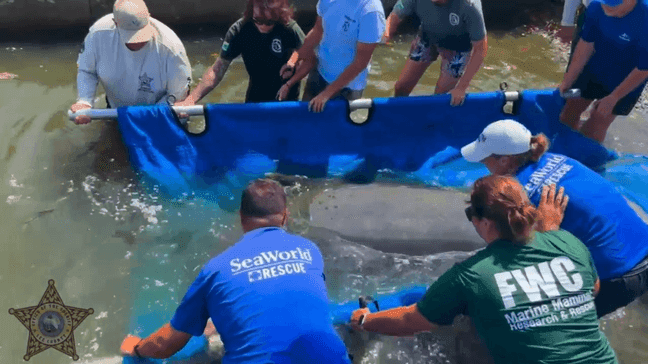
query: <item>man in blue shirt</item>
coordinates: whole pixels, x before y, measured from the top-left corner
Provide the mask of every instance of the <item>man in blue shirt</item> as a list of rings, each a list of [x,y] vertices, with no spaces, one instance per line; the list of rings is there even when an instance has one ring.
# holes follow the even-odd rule
[[[560,117],[562,122],[585,135],[602,143],[609,127],[617,115],[628,115],[639,98],[648,78],[648,4],[648,0],[593,0],[588,7],[584,25],[570,65],[559,88],[562,93],[571,88],[578,88],[582,90],[582,98],[568,99]],[[595,99],[591,116],[581,125],[580,116]]]
[[[264,179],[251,182],[243,193],[240,214],[242,227],[245,233],[239,242],[207,263],[189,289],[169,323],[144,340],[129,335],[122,344],[123,354],[145,357],[166,358],[181,350],[191,337],[202,334],[210,317],[224,344],[225,354],[221,363],[304,363],[351,364],[344,344],[333,327],[329,315],[329,305],[323,271],[323,259],[317,246],[305,238],[289,234],[282,229],[288,216],[285,193],[279,184],[271,180]]]
[[[302,101],[309,101],[309,110],[321,113],[329,99],[342,97],[350,101],[361,97],[366,86],[372,54],[379,42],[385,26],[384,8],[380,0],[318,0],[317,5],[317,18],[314,26],[305,38],[303,46],[288,61],[281,71],[282,75],[286,69],[290,69],[303,60],[304,66],[298,67],[294,74],[286,83],[290,85],[294,84],[306,76],[305,72],[309,71]]]

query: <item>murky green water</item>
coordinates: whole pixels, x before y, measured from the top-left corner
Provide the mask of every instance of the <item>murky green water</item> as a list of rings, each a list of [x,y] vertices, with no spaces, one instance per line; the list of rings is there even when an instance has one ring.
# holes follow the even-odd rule
[[[47,287],[47,280],[53,278],[65,304],[95,310],[95,314],[86,319],[75,332],[76,348],[81,360],[116,364],[119,344],[128,331],[134,293],[146,291],[152,308],[172,309],[203,263],[237,241],[241,231],[235,214],[220,210],[215,202],[189,196],[181,200],[165,201],[139,188],[126,161],[125,152],[112,122],[95,122],[88,126],[76,126],[67,120],[65,113],[75,99],[77,43],[44,45],[0,44],[0,71],[19,75],[16,79],[0,81],[0,255],[4,261],[0,266],[0,363],[21,363],[27,344],[27,330],[6,310],[36,305]],[[468,254],[460,253],[418,257],[399,254],[385,254],[356,244],[310,225],[309,206],[313,198],[340,186],[336,181],[314,181],[295,178],[291,188],[291,230],[309,236],[320,244],[325,255],[330,296],[339,300],[354,299],[360,293],[387,291],[404,283],[428,283]],[[565,67],[566,49],[541,32],[523,37],[520,30],[489,34],[489,49],[485,65],[471,85],[471,92],[494,90],[505,80],[511,90],[552,87],[560,83]],[[451,343],[452,329],[433,335],[422,335],[414,339],[383,338],[366,341],[346,335],[348,345],[366,355],[362,363],[459,363]],[[634,303],[601,322],[622,363],[648,363],[648,299]],[[390,96],[406,57],[412,35],[404,35],[392,47],[380,46],[376,51],[366,97]],[[648,155],[646,115],[636,111],[628,117],[617,119],[605,144],[621,151]],[[248,79],[242,62],[233,62],[223,83],[203,102],[243,102]],[[213,61],[222,41],[221,37],[184,38],[196,81]],[[432,65],[412,94],[432,94],[438,73],[438,64]],[[29,360],[33,363],[71,363],[71,359],[51,348]]]

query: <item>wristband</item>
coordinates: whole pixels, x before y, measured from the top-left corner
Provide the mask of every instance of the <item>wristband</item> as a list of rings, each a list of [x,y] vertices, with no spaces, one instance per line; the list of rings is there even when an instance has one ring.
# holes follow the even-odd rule
[[[139,345],[139,343],[134,346],[133,351],[134,352],[136,357],[139,358],[143,358],[143,356],[139,353],[138,349]]]

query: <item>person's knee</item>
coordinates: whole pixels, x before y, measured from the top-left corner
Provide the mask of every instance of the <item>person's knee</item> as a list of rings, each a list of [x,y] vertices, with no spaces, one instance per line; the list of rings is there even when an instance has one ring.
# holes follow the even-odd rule
[[[395,87],[395,95],[396,97],[403,96],[409,96],[413,88],[413,85],[410,85],[409,82],[399,79],[396,83],[394,89]]]
[[[436,84],[435,89],[435,94],[442,94],[446,93],[450,91],[455,87],[458,82],[459,78],[454,78],[450,76],[445,76],[442,74]]]

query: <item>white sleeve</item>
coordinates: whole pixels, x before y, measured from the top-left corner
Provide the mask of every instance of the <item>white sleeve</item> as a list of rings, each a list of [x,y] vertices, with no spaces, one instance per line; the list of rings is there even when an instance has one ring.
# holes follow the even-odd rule
[[[576,11],[579,6],[582,2],[582,0],[565,0],[564,3],[562,18],[561,22],[561,26],[575,26],[575,22]]]
[[[168,57],[166,74],[168,75],[166,94],[158,101],[158,104],[169,103],[184,100],[188,94],[189,88],[191,81],[191,67],[183,48],[183,51],[179,54],[170,54]]]
[[[94,99],[98,82],[98,76],[96,72],[96,55],[94,47],[92,33],[90,33],[85,39],[77,60],[78,71],[77,76],[77,89],[78,93],[77,102],[82,102],[94,107]]]

